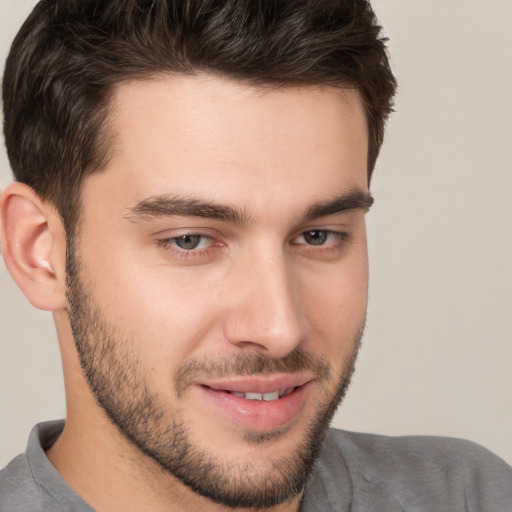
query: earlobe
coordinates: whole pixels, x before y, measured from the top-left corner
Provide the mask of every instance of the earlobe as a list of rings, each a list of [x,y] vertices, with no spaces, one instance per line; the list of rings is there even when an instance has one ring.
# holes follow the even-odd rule
[[[66,307],[65,286],[65,235],[60,218],[54,208],[42,199],[27,185],[20,183],[13,183],[4,190],[0,199],[0,242],[6,266],[11,275],[32,305],[40,309],[51,311],[57,311]]]

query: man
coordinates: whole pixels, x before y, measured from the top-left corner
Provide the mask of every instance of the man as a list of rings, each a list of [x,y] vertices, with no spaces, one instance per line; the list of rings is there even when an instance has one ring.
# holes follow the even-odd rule
[[[268,509],[279,511],[510,510],[512,471],[504,462],[480,448],[461,441],[420,438],[393,439],[328,430],[329,422],[349,383],[364,325],[368,284],[365,215],[372,202],[368,187],[396,86],[371,8],[366,2],[300,2],[113,0],[109,2],[58,0],[39,3],[16,38],[7,63],[3,84],[6,144],[17,182],[4,189],[0,206],[2,252],[10,273],[34,306],[53,312],[62,354],[67,400],[67,421],[36,426],[25,454],[15,459],[0,475],[0,510],[185,510]]]

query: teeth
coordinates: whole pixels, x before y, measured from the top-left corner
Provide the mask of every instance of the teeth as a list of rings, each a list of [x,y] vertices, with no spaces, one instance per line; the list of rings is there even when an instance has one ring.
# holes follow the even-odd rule
[[[279,397],[279,392],[277,391],[269,393],[267,393],[263,394],[263,400],[268,401],[277,400]]]
[[[248,392],[244,394],[245,398],[251,400],[259,400],[259,401],[263,400],[264,395],[260,393]]]
[[[230,392],[235,396],[242,398],[249,399],[247,400],[271,401],[276,400],[292,392],[294,388],[288,388],[284,390],[277,390],[273,392],[264,393],[250,392],[243,393],[239,392]]]

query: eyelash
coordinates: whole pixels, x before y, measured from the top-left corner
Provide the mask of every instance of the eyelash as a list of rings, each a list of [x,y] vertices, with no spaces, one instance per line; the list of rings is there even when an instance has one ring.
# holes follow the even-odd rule
[[[312,229],[301,233],[297,238],[304,237],[313,233],[322,233],[322,234],[332,238],[334,241],[334,245],[339,246],[344,242],[347,242],[349,239],[349,234],[346,232],[342,232],[325,229]],[[312,247],[320,247],[327,248],[326,246],[332,247],[333,243],[332,245],[327,242],[317,245],[312,243],[310,244],[306,243],[302,244],[295,243],[294,245],[304,245]]]
[[[181,258],[197,258],[208,254],[215,246],[219,247],[224,244],[214,241],[213,237],[199,233],[185,233],[185,234],[158,240],[158,246],[166,250],[170,250]],[[196,236],[201,238],[203,240],[210,240],[211,242],[206,248],[196,249],[196,248],[187,250],[176,245],[176,241],[185,237],[196,237]]]
[[[194,232],[158,240],[158,246],[165,250],[170,250],[176,254],[179,258],[200,258],[208,255],[212,250],[219,249],[225,245],[220,242],[216,242],[212,236]],[[305,243],[290,242],[292,246],[305,246],[300,249],[302,251],[314,250],[316,254],[337,251],[350,241],[351,237],[349,233],[325,229],[311,229],[303,232],[292,240],[295,240],[309,234],[316,233],[321,233],[333,239],[330,243],[329,241],[318,245]],[[203,241],[207,240],[211,241],[207,247],[198,249],[194,248],[190,249],[184,249],[179,247],[176,243],[176,241],[185,237],[200,237]]]

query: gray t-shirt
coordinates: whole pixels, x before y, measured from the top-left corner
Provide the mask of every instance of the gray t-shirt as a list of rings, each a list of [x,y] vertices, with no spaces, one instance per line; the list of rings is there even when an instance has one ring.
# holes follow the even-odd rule
[[[319,459],[306,487],[300,512],[512,512],[512,468],[502,460],[483,448],[470,442],[455,439],[413,436],[407,437],[391,437],[354,433],[331,429],[327,435]],[[50,422],[37,425],[30,435],[26,453],[15,458],[0,474],[0,512],[93,512],[92,508],[71,489],[51,464],[44,453],[56,440],[63,428],[63,422]]]

